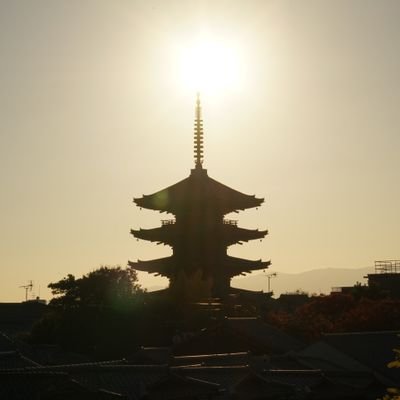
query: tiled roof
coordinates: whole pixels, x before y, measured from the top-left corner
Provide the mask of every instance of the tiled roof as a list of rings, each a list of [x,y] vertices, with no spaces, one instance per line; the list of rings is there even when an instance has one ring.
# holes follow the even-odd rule
[[[259,206],[263,203],[263,199],[241,193],[213,179],[208,176],[206,170],[201,170],[201,174],[197,171],[192,171],[191,175],[175,184],[150,195],[145,195],[141,198],[135,198],[134,201],[138,206],[150,209],[170,212],[174,214],[193,208],[199,205],[212,205],[213,209],[217,209],[224,214],[237,210],[242,210]]]
[[[240,365],[249,364],[250,356],[249,352],[235,352],[233,353],[221,353],[209,354],[197,355],[179,356],[175,356],[172,361],[172,364],[176,366],[181,366],[188,365],[199,364],[203,366],[217,366]]]
[[[373,374],[366,372],[336,371],[329,372],[318,370],[266,370],[263,375],[267,378],[279,382],[293,385],[297,388],[313,394],[313,399],[338,399],[371,398],[369,397],[354,397],[358,395],[365,395],[371,392],[373,386],[375,391],[371,399],[375,399],[384,393],[385,385],[379,382]]]
[[[9,333],[15,333],[30,330],[34,322],[41,318],[47,310],[47,306],[39,302],[32,301],[34,302],[10,303],[0,303],[0,330]]]
[[[270,349],[271,353],[279,354],[294,350],[300,349],[302,345],[299,341],[291,337],[273,326],[263,322],[260,318],[226,318],[226,322],[232,329],[250,339],[264,345]]]
[[[272,380],[251,372],[250,372],[240,380],[231,388],[231,392],[233,392],[233,398],[246,400],[251,399],[271,399],[293,398],[296,392],[295,386],[288,384]]]
[[[388,344],[383,341],[389,337],[397,339],[396,333],[390,332],[342,335],[326,335],[318,348],[310,346],[303,351],[280,354],[276,349],[282,352],[284,348],[294,347],[291,338],[279,338],[280,332],[254,318],[227,318],[218,325],[208,331],[208,333],[222,330],[221,339],[230,335],[243,344],[255,342],[259,348],[275,349],[276,354],[271,353],[263,356],[255,356],[246,351],[229,353],[196,354],[189,356],[176,356],[170,359],[170,348],[142,348],[140,354],[154,357],[159,363],[166,357],[171,363],[140,365],[133,365],[134,358],[101,362],[69,363],[62,365],[53,365],[39,366],[15,350],[0,352],[0,399],[14,400],[25,399],[26,393],[43,393],[47,390],[54,390],[67,396],[70,392],[73,399],[118,398],[117,393],[128,400],[138,400],[147,395],[149,399],[171,398],[165,396],[188,396],[195,393],[200,396],[212,396],[221,394],[221,390],[225,390],[224,398],[246,399],[246,393],[250,396],[263,396],[267,399],[284,392],[289,396],[294,386],[298,393],[309,394],[311,399],[351,399],[355,397],[363,399],[375,399],[382,395],[386,386],[370,371],[365,368],[354,368],[362,364],[352,356],[346,355],[329,343],[338,343],[345,349],[363,355],[362,348],[355,345],[354,341],[358,338],[364,344],[364,353],[370,350],[375,354]],[[318,357],[318,351],[323,353],[325,348],[331,348],[334,354],[339,353],[343,359],[352,361],[345,369],[340,362],[341,358]],[[16,346],[4,335],[3,340],[6,345]],[[205,343],[213,338],[205,335]],[[230,393],[236,393],[234,397],[226,397]],[[396,342],[389,343],[392,348]],[[371,343],[365,338],[372,338]],[[28,383],[22,386],[24,380]]]
[[[12,339],[9,336],[2,332],[0,332],[0,352],[3,352],[16,350],[16,346]]]
[[[377,379],[376,375],[371,372],[349,371],[324,371],[324,376],[331,381],[337,384],[342,385],[347,385],[356,388],[363,389],[372,385],[379,386],[383,388],[387,387]]]
[[[373,371],[381,374],[396,382],[400,382],[400,369],[388,369],[387,364],[395,359],[393,349],[400,348],[400,331],[385,331],[383,332],[361,332],[334,334],[327,334],[323,336],[322,340],[343,353],[369,368]]]
[[[118,394],[97,389],[92,390],[71,379],[67,374],[60,372],[24,371],[0,371],[0,398],[8,400],[17,400],[49,398],[82,400],[101,399],[122,399],[123,397]]]
[[[273,369],[264,371],[263,376],[271,380],[287,384],[294,385],[299,388],[312,387],[319,383],[323,376],[322,371],[318,370],[271,370]]]
[[[358,385],[353,382],[342,382],[337,379],[333,379],[330,377],[324,376],[316,385],[311,387],[312,398],[320,400],[329,400],[346,399],[350,400],[357,399],[371,399],[375,400],[379,395],[383,395],[385,391],[384,386],[381,386],[379,390],[372,392],[370,386],[372,380],[367,381],[362,385]]]
[[[243,365],[241,366],[204,366],[182,367],[174,367],[173,370],[177,373],[189,377],[219,384],[221,388],[228,389],[234,385],[241,379],[249,373],[250,369],[248,366]]]
[[[0,370],[16,368],[30,367],[35,366],[39,366],[39,364],[32,360],[21,352],[17,343],[16,343],[7,335],[0,331]]]
[[[174,255],[152,260],[139,260],[135,262],[131,261],[128,261],[129,266],[137,270],[152,273],[157,273],[163,276],[169,277],[175,270],[177,261]],[[250,272],[254,270],[266,268],[270,265],[270,261],[254,260],[250,260],[229,256],[224,256],[220,266],[225,269],[227,273],[231,276],[237,275],[243,272]]]
[[[366,371],[370,371],[370,368],[367,367],[324,341],[319,341],[310,345],[304,349],[298,352],[296,356],[298,360],[304,364],[316,369],[322,369],[332,371],[337,370]]]
[[[85,355],[63,350],[63,349],[56,345],[32,345],[21,343],[19,343],[18,346],[21,352],[26,356],[38,363],[42,365],[59,365],[74,364],[90,362],[91,361],[89,357]]]
[[[9,369],[29,367],[36,367],[40,365],[38,364],[28,358],[24,356],[18,351],[9,351],[7,352],[0,352],[0,370]]]
[[[269,369],[256,373],[249,365],[221,366],[193,366],[139,365],[119,364],[121,360],[116,361],[58,366],[28,367],[0,372],[0,382],[6,382],[6,389],[0,388],[0,399],[24,399],[24,397],[1,397],[5,393],[14,390],[18,393],[26,389],[11,388],[23,379],[27,379],[29,390],[38,391],[54,387],[64,391],[71,379],[79,383],[82,388],[92,393],[102,390],[123,395],[127,400],[137,400],[147,395],[149,399],[164,399],[193,395],[219,395],[223,389],[227,393],[236,393],[235,399],[246,399],[246,392],[255,396],[262,395],[267,399],[282,393],[291,394],[295,386],[297,392],[312,393],[314,399],[335,398],[333,397],[321,397],[325,391],[337,394],[336,399],[345,399],[349,395],[371,393],[378,398],[384,388],[371,373],[340,371]],[[224,359],[226,355],[201,355],[205,359]],[[338,390],[330,389],[336,385]]]
[[[315,367],[304,364],[297,356],[295,352],[290,352],[282,355],[278,355],[266,356],[268,355],[252,356],[251,359],[251,365],[255,370],[276,369],[298,370],[311,369],[315,369]]]
[[[172,349],[169,347],[141,347],[138,351],[131,356],[127,358],[127,362],[130,364],[169,364],[171,360],[172,356]]]
[[[282,354],[294,350],[300,349],[302,346],[298,341],[272,326],[265,323],[260,318],[225,318],[223,321],[210,328],[205,329],[197,335],[184,342],[174,346],[174,353],[177,355],[185,355],[203,353],[231,352],[250,351],[255,354]]]
[[[70,365],[48,366],[38,368],[24,369],[25,372],[47,374],[66,374],[84,386],[92,390],[102,389],[121,394],[130,400],[137,400],[145,393],[146,387],[158,381],[169,374],[168,366],[164,365],[115,365],[115,362],[108,362],[90,363]]]
[[[172,372],[155,383],[148,386],[146,391],[147,395],[146,397],[150,400],[163,400],[167,398],[172,399],[187,399],[185,398],[196,399],[198,395],[201,398],[210,398],[218,395],[221,391],[220,385],[215,383],[191,377],[178,375]]]

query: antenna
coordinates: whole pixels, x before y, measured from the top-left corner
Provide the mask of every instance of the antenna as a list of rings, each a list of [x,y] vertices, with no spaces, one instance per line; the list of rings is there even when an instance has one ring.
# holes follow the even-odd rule
[[[29,300],[28,299],[28,291],[32,292],[33,286],[33,282],[34,281],[30,280],[27,285],[23,285],[18,288],[22,288],[25,289],[25,301]]]

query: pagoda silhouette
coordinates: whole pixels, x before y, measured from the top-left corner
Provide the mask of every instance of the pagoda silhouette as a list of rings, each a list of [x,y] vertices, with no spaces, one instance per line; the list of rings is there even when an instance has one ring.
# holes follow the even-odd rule
[[[195,166],[188,177],[173,185],[152,194],[133,199],[136,205],[142,208],[173,214],[174,218],[161,220],[161,226],[151,229],[130,230],[135,238],[171,246],[173,254],[168,257],[145,261],[128,262],[129,266],[137,270],[164,276],[169,279],[168,291],[183,295],[185,293],[198,298],[224,298],[232,292],[230,281],[235,276],[266,268],[271,264],[260,260],[250,260],[229,256],[226,249],[232,245],[263,238],[268,234],[267,230],[252,230],[239,227],[236,220],[224,219],[226,214],[260,206],[264,199],[244,194],[218,182],[208,176],[207,170],[203,168],[203,125],[199,95],[197,95],[194,130],[194,156]]]

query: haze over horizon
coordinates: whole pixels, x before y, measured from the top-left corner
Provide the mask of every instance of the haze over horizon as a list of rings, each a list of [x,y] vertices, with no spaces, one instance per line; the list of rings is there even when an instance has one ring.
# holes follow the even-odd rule
[[[229,216],[244,227],[270,230],[266,239],[230,248],[230,254],[246,258],[272,260],[272,270],[293,273],[324,267],[358,268],[372,266],[375,259],[400,259],[398,226],[400,221],[399,151],[400,57],[400,2],[393,0],[307,1],[184,1],[93,1],[80,2],[40,0],[34,2],[5,0],[0,3],[0,101],[1,107],[0,152],[2,163],[0,170],[2,229],[0,235],[0,301],[21,301],[25,293],[18,287],[33,279],[43,298],[49,296],[47,283],[57,281],[70,273],[79,276],[103,265],[126,265],[128,260],[157,258],[169,254],[170,248],[135,240],[129,233],[131,228],[154,227],[167,215],[136,208],[131,198],[150,194],[187,177],[193,165],[192,147],[195,89],[183,86],[176,65],[177,51],[200,32],[237,49],[241,63],[241,84],[202,93],[205,140],[205,167],[211,177],[242,192],[266,198],[262,207]],[[149,287],[156,281],[141,273],[141,282]]]

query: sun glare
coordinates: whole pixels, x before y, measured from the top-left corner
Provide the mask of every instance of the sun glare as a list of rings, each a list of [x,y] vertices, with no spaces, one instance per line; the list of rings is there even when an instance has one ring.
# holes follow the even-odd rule
[[[186,46],[180,49],[179,60],[179,72],[180,78],[184,86],[188,89],[213,94],[221,90],[234,89],[239,88],[242,82],[242,71],[241,58],[237,48],[230,45],[219,40],[214,40],[210,38],[201,38]]]

